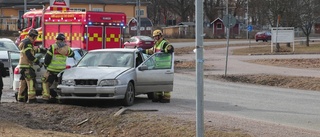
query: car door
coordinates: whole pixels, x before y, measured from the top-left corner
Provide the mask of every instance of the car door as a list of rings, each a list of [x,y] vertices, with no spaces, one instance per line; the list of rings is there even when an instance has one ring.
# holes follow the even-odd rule
[[[16,51],[8,51],[8,57],[9,67],[10,83],[10,87],[11,89],[13,85],[13,81],[14,77],[13,71],[15,68],[19,63],[20,56],[20,52]]]
[[[159,91],[172,91],[173,89],[174,69],[174,53],[170,54],[166,53],[156,53],[150,57],[137,67],[136,72],[137,76],[136,81],[136,92],[139,93],[143,93]]]

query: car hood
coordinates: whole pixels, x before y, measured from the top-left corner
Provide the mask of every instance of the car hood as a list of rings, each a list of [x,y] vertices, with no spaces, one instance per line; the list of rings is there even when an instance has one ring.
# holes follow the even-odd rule
[[[124,72],[130,68],[120,67],[73,67],[75,68],[71,68],[64,71],[62,78],[65,79],[113,79],[115,78],[120,74]]]

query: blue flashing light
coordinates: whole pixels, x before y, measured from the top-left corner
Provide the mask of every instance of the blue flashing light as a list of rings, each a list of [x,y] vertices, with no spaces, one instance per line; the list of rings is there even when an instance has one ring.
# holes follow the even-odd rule
[[[124,24],[122,23],[120,23],[120,26],[124,26]]]
[[[88,22],[89,25],[92,25],[92,22]]]

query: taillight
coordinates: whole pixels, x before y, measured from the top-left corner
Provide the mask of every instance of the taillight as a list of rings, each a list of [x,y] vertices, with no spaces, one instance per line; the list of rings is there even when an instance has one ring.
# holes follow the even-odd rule
[[[20,72],[19,68],[16,67],[14,70],[14,74],[20,74]]]
[[[70,69],[72,67],[70,65],[66,65],[66,69]]]

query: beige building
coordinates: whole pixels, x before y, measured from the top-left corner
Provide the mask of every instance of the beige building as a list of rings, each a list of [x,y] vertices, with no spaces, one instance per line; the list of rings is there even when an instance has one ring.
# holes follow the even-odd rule
[[[130,19],[131,19],[137,15],[138,8],[140,8],[140,16],[143,17],[147,17],[147,4],[149,3],[140,3],[140,6],[137,6],[137,0],[69,0],[70,2],[70,10],[83,11],[93,11],[116,12],[122,12],[126,14],[127,18],[127,24]],[[8,0],[4,1],[0,1],[0,29],[2,30],[17,31],[17,21],[20,19],[24,12],[25,7],[24,2],[24,0]],[[50,0],[27,0],[26,7],[27,10],[34,9],[42,9],[44,5],[44,7],[49,7],[50,5]]]

